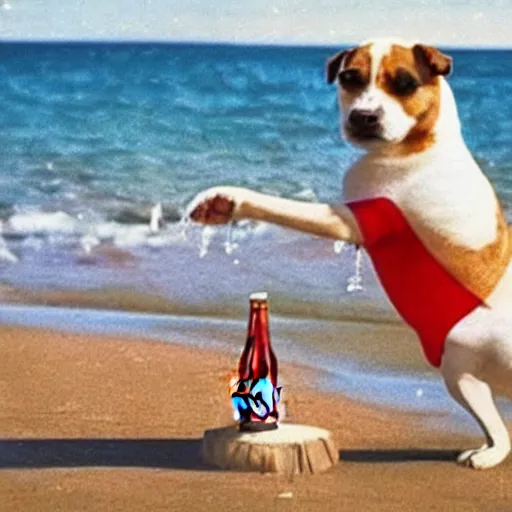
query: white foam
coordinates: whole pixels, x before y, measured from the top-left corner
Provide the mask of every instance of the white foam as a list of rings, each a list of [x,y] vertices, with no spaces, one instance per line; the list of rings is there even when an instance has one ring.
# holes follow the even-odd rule
[[[125,248],[130,247],[134,247],[142,245],[149,245],[148,241],[152,233],[149,226],[145,224],[125,225],[112,221],[97,224],[89,227],[89,232],[85,235],[86,243],[91,242],[96,245],[98,244],[92,240],[96,239],[99,242],[110,242],[119,247]]]
[[[227,236],[222,243],[222,250],[232,261],[233,265],[240,265],[240,259],[237,251],[246,239],[260,235],[270,228],[268,224],[245,221],[219,226],[200,226],[191,222],[187,215],[183,216],[179,223],[162,224],[163,215],[161,202],[153,207],[150,221],[145,223],[129,224],[106,220],[99,214],[86,210],[71,215],[62,211],[48,212],[21,209],[7,220],[0,229],[0,239],[2,233],[7,241],[19,245],[25,249],[38,251],[48,246],[66,246],[73,245],[86,254],[91,254],[97,246],[107,243],[125,249],[144,247],[156,249],[173,246],[185,246],[197,248],[200,258],[206,257],[217,233]],[[0,261],[17,261],[17,257],[0,242]]]
[[[149,227],[145,225],[137,225],[133,226],[125,227],[124,226],[116,231],[114,239],[114,244],[119,247],[134,247],[146,244],[150,233]]]
[[[307,187],[295,194],[294,193],[294,198],[302,200],[308,200],[317,202],[318,198],[316,194],[313,189]]]
[[[68,234],[74,233],[77,229],[77,222],[69,215],[61,211],[51,213],[43,212],[24,213],[16,214],[10,217],[3,227],[6,234],[31,235],[48,235],[57,233]]]
[[[80,244],[86,254],[90,254],[94,248],[95,247],[101,244],[100,240],[97,237],[90,234],[87,235],[84,235],[80,240]]]
[[[153,207],[151,211],[151,215],[149,227],[151,233],[157,233],[161,228],[163,220],[162,204],[159,202]]]
[[[111,221],[113,222],[104,222],[97,224],[92,227],[92,230],[97,237],[102,241],[109,240],[113,240],[116,236],[119,231],[123,229],[123,225],[122,227],[119,223]]]

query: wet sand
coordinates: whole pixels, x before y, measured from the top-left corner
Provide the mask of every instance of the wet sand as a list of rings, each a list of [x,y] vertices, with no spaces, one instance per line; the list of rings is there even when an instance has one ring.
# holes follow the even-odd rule
[[[1,361],[0,366],[0,495],[1,511],[182,511],[226,511],[451,510],[511,510],[512,458],[494,470],[479,472],[454,465],[455,451],[477,445],[482,440],[426,429],[423,415],[363,405],[337,394],[320,393],[308,387],[314,372],[306,368],[283,365],[282,372],[290,421],[330,428],[340,451],[340,464],[323,475],[291,478],[255,474],[217,471],[202,464],[199,454],[201,435],[208,428],[229,424],[231,415],[226,386],[227,375],[235,362],[232,354],[156,342],[123,340],[6,326],[0,328]]]

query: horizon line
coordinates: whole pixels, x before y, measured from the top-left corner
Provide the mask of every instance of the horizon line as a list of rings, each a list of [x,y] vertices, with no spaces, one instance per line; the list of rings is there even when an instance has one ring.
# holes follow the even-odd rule
[[[338,43],[326,42],[294,42],[278,41],[274,42],[262,41],[237,41],[215,40],[191,39],[176,40],[168,39],[112,39],[108,38],[104,39],[88,38],[33,38],[29,39],[17,38],[0,38],[0,44],[112,44],[127,45],[131,44],[148,45],[186,45],[209,46],[257,47],[298,48],[337,48],[357,47],[361,43],[355,42],[342,42]],[[489,44],[469,45],[437,44],[431,45],[448,50],[463,50],[476,51],[480,50],[489,51],[512,51],[512,45],[508,46],[493,45]]]

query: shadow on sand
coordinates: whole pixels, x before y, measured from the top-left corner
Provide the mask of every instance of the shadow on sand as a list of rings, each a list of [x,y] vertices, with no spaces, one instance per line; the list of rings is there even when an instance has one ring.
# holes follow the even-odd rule
[[[341,462],[372,463],[390,463],[413,462],[442,461],[446,461],[453,462],[461,451],[445,449],[403,449],[381,450],[357,450],[351,449],[349,450],[341,450],[339,456]]]
[[[201,439],[36,439],[24,439],[16,440],[0,440],[0,469],[57,468],[86,467],[135,467],[214,471],[215,469],[203,463],[201,459]]]
[[[201,439],[189,438],[191,439],[12,439],[0,441],[0,469],[25,469],[89,467],[135,467],[189,470],[216,471],[214,468],[203,463],[201,457]],[[454,461],[459,452],[454,450],[440,449],[415,449],[369,450],[348,449],[339,451],[340,462],[371,463],[392,463],[430,461]]]

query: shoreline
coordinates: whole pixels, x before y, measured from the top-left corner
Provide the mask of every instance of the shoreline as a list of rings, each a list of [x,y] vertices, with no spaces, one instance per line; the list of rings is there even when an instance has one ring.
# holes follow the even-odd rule
[[[0,343],[3,357],[0,363],[0,495],[5,511],[43,512],[58,510],[124,511],[153,510],[296,510],[301,511],[372,510],[507,510],[512,494],[508,483],[512,474],[511,459],[492,471],[476,472],[454,465],[455,451],[473,446],[481,439],[432,430],[425,425],[424,415],[362,404],[337,393],[323,393],[311,388],[312,370],[285,363],[281,364],[289,421],[329,428],[340,453],[340,463],[324,474],[292,479],[251,473],[225,472],[205,467],[199,458],[200,440],[205,429],[230,424],[232,420],[227,387],[227,376],[237,358],[231,353],[147,340],[131,340],[0,325]],[[289,499],[278,498],[281,493],[292,493]]]
[[[12,304],[55,307],[84,308],[109,311],[192,316],[202,316],[220,318],[245,318],[248,310],[246,300],[233,302],[225,298],[219,298],[209,302],[194,302],[173,301],[164,295],[142,291],[136,288],[116,286],[87,289],[81,288],[31,288],[0,283],[0,304]],[[272,313],[291,318],[303,317],[309,319],[358,323],[362,322],[374,325],[403,325],[401,320],[391,308],[381,307],[357,297],[353,297],[355,305],[349,306],[342,302],[343,311],[340,304],[290,297],[278,292],[272,294]]]
[[[318,389],[342,393],[374,404],[381,400],[386,404],[407,410],[408,405],[397,397],[406,390],[412,398],[420,387],[426,391],[430,387],[436,387],[434,373],[417,372],[415,367],[400,366],[403,356],[391,364],[386,364],[395,351],[377,364],[371,360],[371,351],[384,339],[395,332],[395,327],[342,321],[328,322],[309,319],[295,319],[271,314],[271,333],[274,347],[281,361],[291,364],[311,367],[316,373],[315,385]],[[0,323],[70,332],[78,334],[111,336],[162,341],[200,348],[211,348],[237,355],[244,343],[246,332],[246,319],[219,317],[141,313],[122,311],[13,304],[0,304]],[[428,403],[428,394],[426,399],[411,401],[410,407],[413,411],[416,407],[435,409],[434,402]],[[439,389],[431,389],[433,400],[439,393]],[[410,349],[415,350],[415,346],[411,344]]]
[[[309,385],[317,391],[339,394],[370,406],[382,406],[405,412],[428,413],[431,428],[463,434],[476,434],[478,429],[469,416],[448,396],[441,378],[430,369],[424,370],[408,363],[409,354],[399,343],[393,350],[385,344],[388,337],[398,332],[393,326],[337,322],[329,323],[306,319],[292,319],[271,314],[271,332],[274,348],[281,362],[308,369],[309,375],[315,375]],[[179,345],[191,349],[208,349],[231,354],[236,360],[246,337],[246,320],[217,317],[171,315],[57,307],[0,304],[0,323],[69,333],[81,336],[101,336],[133,342],[141,339]],[[512,404],[500,399],[499,406],[506,419],[512,418]],[[385,350],[386,354],[377,361],[372,361],[372,351]],[[409,352],[417,350],[416,342],[407,346]]]

